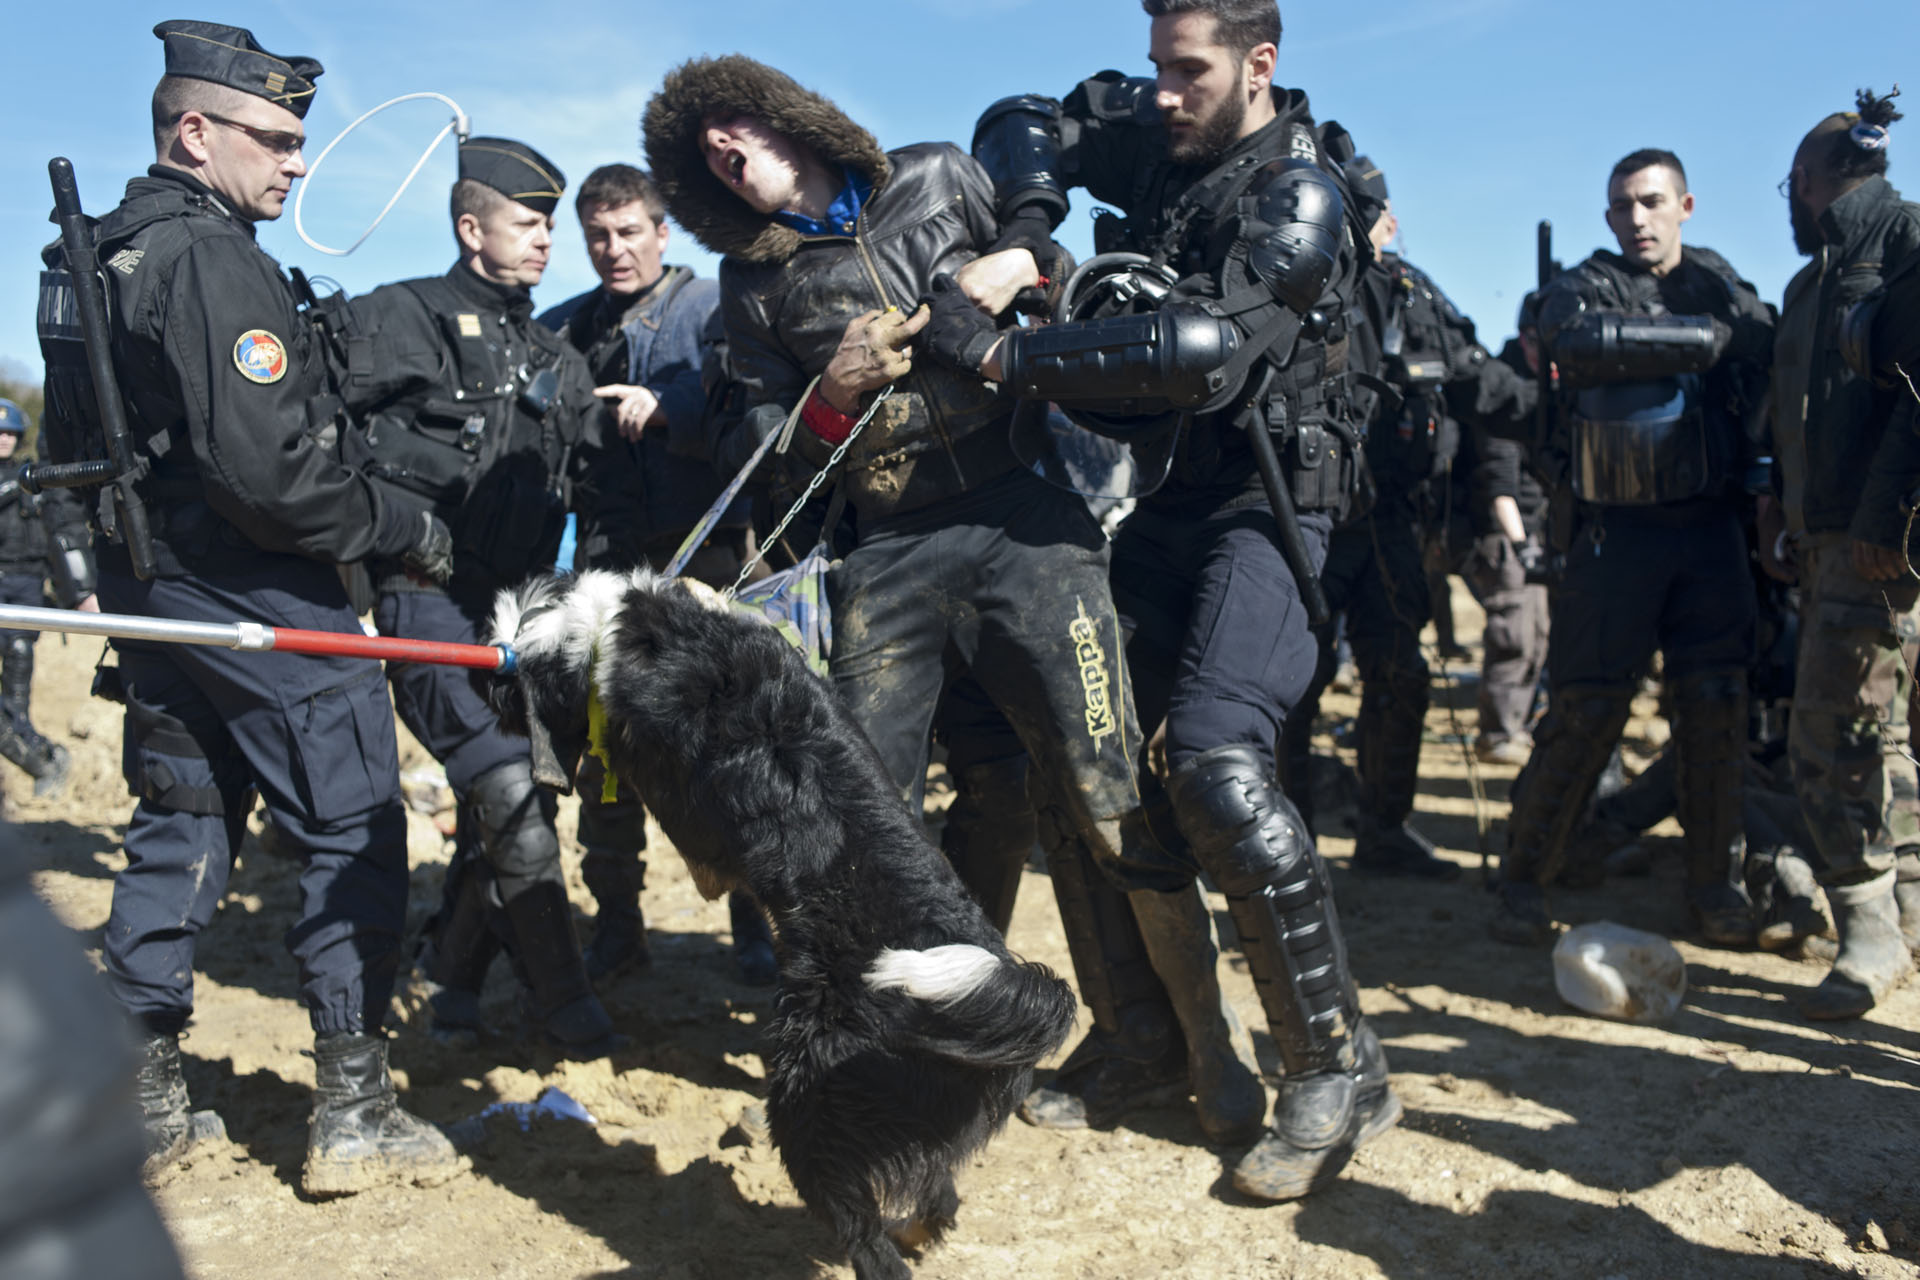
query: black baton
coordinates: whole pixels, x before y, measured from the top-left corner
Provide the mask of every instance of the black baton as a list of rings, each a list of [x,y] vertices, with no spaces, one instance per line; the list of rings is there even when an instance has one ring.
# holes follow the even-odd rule
[[[1552,251],[1552,223],[1543,219],[1537,224],[1536,269],[1537,286],[1535,312],[1535,326],[1536,378],[1538,391],[1536,448],[1546,440],[1551,424],[1552,371],[1539,321],[1539,307],[1544,298],[1544,291],[1556,274]]]
[[[133,485],[146,471],[133,449],[112,360],[105,290],[100,277],[94,240],[81,206],[73,167],[66,157],[55,157],[48,165],[58,223],[84,339],[97,408],[112,471],[98,464],[78,463],[41,468],[35,480],[39,486],[59,486],[106,482],[111,484],[118,521],[137,578],[150,580],[156,568],[147,512]]]
[[[1331,619],[1331,611],[1318,575],[1313,571],[1295,507],[1263,416],[1256,413],[1247,415],[1245,430],[1277,525],[1276,546],[1294,578],[1312,627],[1323,627]]]

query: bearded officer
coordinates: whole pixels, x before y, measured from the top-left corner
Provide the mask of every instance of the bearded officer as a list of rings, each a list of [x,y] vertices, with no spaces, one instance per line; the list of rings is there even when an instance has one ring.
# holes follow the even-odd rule
[[[1171,815],[1188,857],[1153,861],[1145,843],[1105,862],[1146,918],[1154,898],[1207,870],[1225,893],[1286,1074],[1270,1130],[1235,1168],[1235,1187],[1262,1200],[1297,1199],[1338,1175],[1356,1146],[1385,1131],[1400,1115],[1378,1041],[1362,1017],[1325,866],[1293,804],[1274,783],[1277,738],[1313,675],[1316,646],[1306,612],[1332,524],[1354,493],[1360,425],[1346,362],[1347,318],[1370,247],[1350,205],[1340,165],[1354,157],[1343,133],[1317,128],[1304,93],[1272,84],[1281,26],[1273,0],[1146,0],[1157,81],[1106,72],[1080,84],[1063,103],[1027,96],[995,103],[976,126],[975,151],[994,179],[1008,246],[1038,247],[1067,210],[1066,188],[1077,185],[1127,214],[1124,224],[1105,223],[1095,248],[1148,254],[1151,267],[1129,283],[1168,296],[1160,309],[1012,333],[983,365],[1027,398],[1093,406],[1135,440],[1134,465],[1168,475],[1121,527],[1113,554],[1114,597],[1131,633],[1127,659],[1143,725],[1164,724]],[[1285,459],[1271,488],[1262,480],[1263,444]],[[1133,416],[1111,405],[1123,386],[1135,399]]]
[[[359,634],[336,565],[388,556],[429,577],[447,571],[447,529],[416,504],[396,501],[339,461],[324,404],[328,366],[286,277],[254,241],[254,224],[279,217],[291,184],[305,173],[303,124],[322,68],[314,59],[271,55],[243,28],[173,20],[156,26],[167,68],[151,99],[156,162],[97,225],[98,252],[111,300],[112,345],[132,435],[150,467],[137,489],[153,519],[155,575],[142,581],[125,544],[99,545],[99,599],[105,610],[180,620],[253,623]],[[190,1116],[177,1039],[191,1014],[195,941],[219,905],[256,791],[300,861],[301,916],[287,936],[315,1037],[316,1088],[302,1185],[309,1194],[340,1194],[390,1182],[444,1181],[463,1165],[439,1131],[400,1108],[389,1074],[383,1023],[398,966],[409,879],[393,720],[377,662],[115,641],[126,702],[125,763],[137,804],[125,837],[129,865],[118,874],[102,949],[110,986],[146,1034],[140,1085],[150,1171],[173,1161],[189,1143]],[[43,275],[41,344],[47,359],[48,433],[71,440],[100,435],[79,334],[57,320],[73,311],[62,271]],[[57,245],[48,265],[65,266]]]

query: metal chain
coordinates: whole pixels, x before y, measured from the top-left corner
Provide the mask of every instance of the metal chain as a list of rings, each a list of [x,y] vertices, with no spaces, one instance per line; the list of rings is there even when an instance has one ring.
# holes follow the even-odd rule
[[[810,480],[799,497],[743,566],[735,580],[723,593],[729,598],[736,596],[753,570],[761,561],[769,548],[777,543],[789,525],[810,500],[829,476],[835,474],[845,455],[879,408],[893,394],[894,386],[888,383],[879,393],[857,421],[845,439],[836,447],[826,463]]]

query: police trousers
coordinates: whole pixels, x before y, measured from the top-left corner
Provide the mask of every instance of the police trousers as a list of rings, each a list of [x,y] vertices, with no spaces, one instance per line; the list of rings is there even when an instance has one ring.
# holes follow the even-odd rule
[[[1317,646],[1296,581],[1277,548],[1275,518],[1263,504],[1184,518],[1144,507],[1127,519],[1113,545],[1113,598],[1131,635],[1127,654],[1142,723],[1151,731],[1165,719],[1168,768],[1174,769],[1205,750],[1231,744],[1249,744],[1272,765],[1281,729],[1309,687],[1316,667]],[[1308,513],[1299,517],[1310,560],[1316,571],[1325,564],[1332,520],[1325,513]]]
[[[298,963],[301,992],[315,1032],[368,1031],[381,1027],[398,967],[408,887],[405,821],[398,784],[394,722],[379,663],[365,660],[116,641],[128,704],[124,740],[125,776],[138,801],[125,836],[127,866],[116,878],[103,949],[109,984],[128,1011],[156,1032],[177,1032],[191,1013],[196,939],[220,904],[256,789],[274,823],[300,858],[301,915],[284,940]],[[196,576],[139,581],[111,556],[100,566],[99,599],[104,610],[183,620],[256,623],[358,634],[359,624],[333,566],[300,557],[222,546],[218,566]]]

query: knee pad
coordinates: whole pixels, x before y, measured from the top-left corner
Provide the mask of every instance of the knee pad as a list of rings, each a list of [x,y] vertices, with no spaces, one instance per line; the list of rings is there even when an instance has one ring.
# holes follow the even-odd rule
[[[479,824],[483,849],[501,884],[502,895],[511,899],[513,890],[535,882],[562,880],[556,829],[557,800],[534,782],[529,760],[521,759],[502,764],[474,781],[467,798]]]

